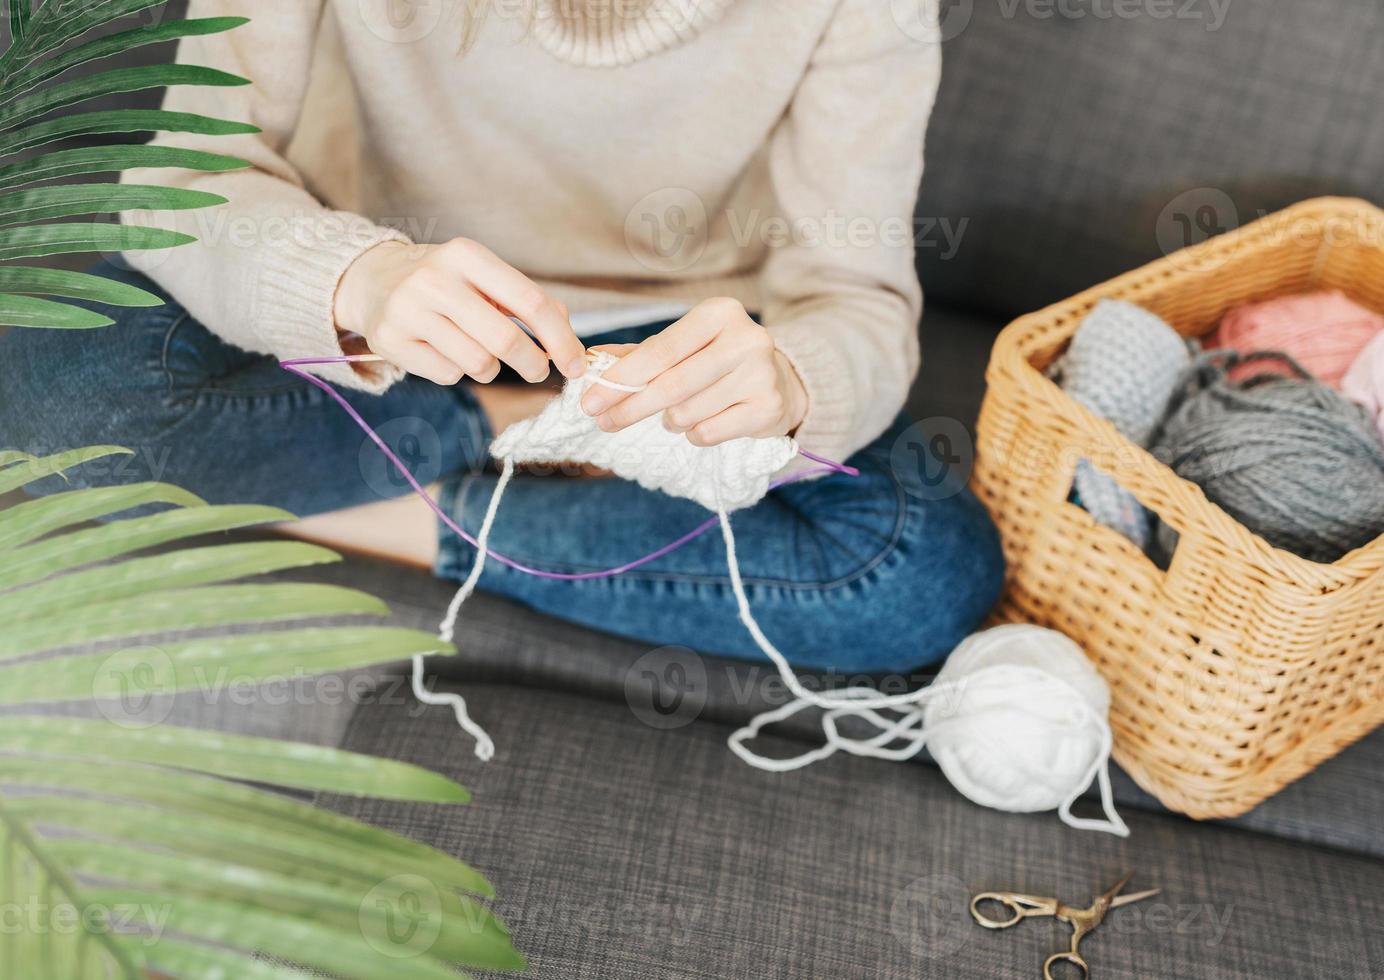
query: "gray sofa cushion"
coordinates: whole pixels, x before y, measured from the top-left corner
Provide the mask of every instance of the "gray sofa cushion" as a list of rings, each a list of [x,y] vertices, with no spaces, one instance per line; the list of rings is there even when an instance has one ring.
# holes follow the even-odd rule
[[[491,595],[479,592],[465,607],[457,637],[460,656],[430,661],[440,676],[468,692],[483,684],[523,689],[509,704],[527,717],[540,711],[543,690],[575,693],[618,704],[618,712],[665,730],[694,730],[704,726],[741,725],[757,712],[785,703],[785,692],[771,665],[735,661],[680,648],[657,649],[561,622]],[[1384,858],[1379,815],[1384,809],[1384,731],[1380,729],[1246,815],[1221,823],[1301,841],[1341,847]],[[454,590],[426,573],[356,557],[342,564],[295,575],[348,584],[385,598],[399,624],[434,630]],[[1116,768],[1115,796],[1122,810],[1166,811]],[[777,730],[807,741],[821,738],[814,714],[806,712]],[[477,698],[472,714],[486,727],[503,725],[502,714]],[[463,742],[451,740],[423,764],[437,765],[455,751],[470,752]],[[732,773],[745,768],[721,742],[720,750]],[[372,712],[359,724],[385,723],[384,717]],[[526,709],[522,691],[533,694],[534,704]],[[836,677],[827,680],[836,683],[861,679]]]
[[[1007,933],[988,933],[970,922],[964,903],[974,891],[1007,887],[1082,902],[1130,868],[1138,870],[1134,887],[1160,886],[1163,896],[1116,912],[1082,947],[1095,975],[1108,979],[1194,976],[1210,980],[1294,977],[1369,978],[1384,967],[1384,893],[1379,862],[1156,814],[1128,813],[1133,836],[1127,840],[1069,830],[1050,814],[1018,816],[981,809],[958,797],[933,768],[837,758],[805,772],[776,776],[747,769],[725,752],[726,727],[702,721],[671,732],[650,727],[623,709],[578,695],[473,683],[466,694],[497,737],[500,754],[489,766],[477,762],[448,712],[374,703],[361,708],[348,730],[345,747],[434,767],[472,788],[476,802],[465,808],[449,808],[333,798],[333,808],[427,841],[472,862],[492,879],[536,980],[708,980],[732,977],[783,978],[1031,977],[1067,937],[1052,920],[1032,920]]]
[[[1375,0],[1174,0],[1137,3],[1034,0],[956,0],[941,5],[951,40],[945,41],[943,82],[928,139],[927,167],[919,213],[928,223],[946,219],[961,242],[952,255],[936,224],[920,224],[919,268],[930,298],[1009,319],[1134,267],[1185,241],[1183,222],[1192,221],[1194,239],[1313,195],[1359,195],[1384,204],[1384,56],[1384,5]]]

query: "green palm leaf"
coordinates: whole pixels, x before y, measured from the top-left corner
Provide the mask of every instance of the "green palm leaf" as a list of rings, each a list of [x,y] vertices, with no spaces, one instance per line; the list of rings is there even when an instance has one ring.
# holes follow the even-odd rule
[[[46,269],[23,266],[0,267],[0,292],[27,294],[39,296],[58,296],[119,306],[150,307],[164,305],[161,298],[143,289],[97,276],[65,270]]]
[[[9,129],[66,106],[104,96],[166,86],[182,85],[235,86],[249,84],[247,79],[214,69],[182,64],[157,64],[113,70],[52,85],[33,94],[17,98],[0,107],[0,130]]]
[[[184,167],[211,172],[245,167],[242,160],[211,153],[158,146],[104,146],[63,148],[33,154],[58,141],[142,132],[178,132],[211,135],[254,134],[258,127],[195,114],[133,109],[71,113],[62,110],[105,96],[176,85],[231,86],[248,84],[247,80],[227,72],[192,64],[159,64],[101,69],[101,62],[146,45],[231,30],[247,22],[239,17],[176,19],[86,39],[86,35],[115,24],[122,18],[164,4],[162,0],[14,0],[9,3],[11,44],[0,58],[0,190],[143,167]],[[195,241],[191,236],[155,228],[70,222],[55,225],[44,222],[87,215],[202,208],[224,203],[220,196],[193,191],[101,184],[78,186],[51,183],[0,196],[0,251],[0,262],[86,252],[110,252],[177,247]],[[0,326],[70,329],[89,329],[111,325],[113,319],[43,297],[97,301],[112,305],[150,305],[148,292],[116,288],[94,291],[70,281],[0,288]],[[82,76],[67,74],[81,65],[98,69]]]
[[[301,978],[310,969],[350,979],[456,980],[458,967],[507,970],[524,967],[505,926],[481,900],[494,894],[485,877],[455,858],[426,845],[245,783],[447,805],[467,802],[468,793],[449,779],[418,767],[327,748],[159,724],[131,709],[179,692],[261,682],[436,653],[442,645],[430,634],[361,622],[350,625],[295,625],[325,616],[376,617],[386,611],[380,601],[351,589],[311,584],[239,582],[260,573],[336,560],[317,546],[279,540],[215,544],[142,555],[148,549],[289,517],[277,508],[210,505],[170,484],[151,483],[64,490],[0,512],[0,705],[96,699],[104,719],[0,714],[0,896],[66,910],[83,928],[0,933],[0,975],[143,980],[151,976]],[[72,468],[125,453],[115,447],[95,447],[44,457],[0,451],[0,492],[67,475]],[[120,520],[125,510],[158,511]],[[234,624],[232,635],[208,633]]]
[[[114,322],[111,318],[85,309],[35,297],[0,294],[0,326],[35,327],[58,329],[88,329],[108,326]]]
[[[215,17],[198,19],[169,21],[146,27],[141,27],[98,38],[63,52],[13,75],[6,84],[3,100],[8,101],[49,79],[78,66],[105,58],[125,54],[140,47],[172,41],[185,37],[222,33],[249,22],[243,17]]]
[[[211,172],[222,172],[244,168],[249,165],[240,158],[175,147],[150,145],[111,145],[60,150],[33,157],[0,168],[0,189],[14,187],[41,181],[137,168],[177,168]]]
[[[82,215],[109,214],[133,210],[184,210],[206,208],[227,202],[220,195],[191,190],[127,184],[98,183],[82,185],[32,188],[0,194],[0,225],[9,225]]]

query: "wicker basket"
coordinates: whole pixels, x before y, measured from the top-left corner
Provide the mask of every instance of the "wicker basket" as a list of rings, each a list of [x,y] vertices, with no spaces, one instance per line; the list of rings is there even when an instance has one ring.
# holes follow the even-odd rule
[[[997,342],[987,374],[988,392],[980,417],[974,487],[999,522],[1011,573],[997,620],[1033,622],[1061,630],[1083,645],[1111,686],[1115,757],[1140,785],[1169,807],[1200,819],[1241,814],[1384,721],[1384,536],[1330,564],[1318,564],[1272,547],[1207,500],[1205,495],[1062,392],[1040,372],[1058,355],[1095,301],[1113,296],[1143,305],[1189,336],[1209,332],[1230,308],[1251,300],[1320,289],[1339,289],[1364,305],[1384,312],[1384,213],[1360,200],[1311,200],[1146,266],[1008,325]],[[1068,501],[1077,460],[1084,458],[1111,475],[1182,535],[1168,571],[1159,570],[1137,547]]]

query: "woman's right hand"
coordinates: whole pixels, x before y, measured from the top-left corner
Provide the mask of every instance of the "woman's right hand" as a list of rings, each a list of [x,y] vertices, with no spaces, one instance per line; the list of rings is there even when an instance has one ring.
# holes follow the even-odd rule
[[[454,385],[466,376],[483,383],[494,380],[503,361],[529,382],[543,381],[549,374],[549,356],[567,378],[579,376],[586,370],[585,349],[570,325],[567,309],[524,275],[472,240],[458,239],[443,244],[423,246],[387,241],[363,253],[343,275],[334,301],[337,329],[362,336],[371,351],[405,370],[443,385]],[[513,315],[526,324],[543,344],[543,350],[509,317]]]

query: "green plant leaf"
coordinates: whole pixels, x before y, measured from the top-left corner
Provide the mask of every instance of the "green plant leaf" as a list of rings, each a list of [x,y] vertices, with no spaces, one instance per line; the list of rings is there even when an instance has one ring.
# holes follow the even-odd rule
[[[0,716],[0,743],[4,750],[91,759],[106,759],[186,769],[218,776],[345,795],[451,804],[468,803],[470,794],[449,779],[419,767],[325,747],[280,742],[276,740],[205,730],[161,726],[145,729],[128,728],[105,720],[19,715]],[[7,677],[15,667],[5,668]],[[275,635],[292,636],[291,631]]]
[[[102,222],[65,222],[56,224],[0,229],[0,260],[6,260],[78,252],[113,252],[170,248],[196,241],[192,236],[166,229]]]
[[[89,699],[117,699],[128,695],[132,683],[148,681],[157,694],[199,691],[272,682],[436,653],[441,645],[435,636],[421,631],[377,626],[311,628],[209,637],[62,657],[60,661],[24,661],[7,667],[5,687],[0,690],[0,706]]]
[[[247,168],[250,164],[239,158],[204,151],[157,145],[140,144],[85,147],[54,151],[0,168],[0,188],[10,188],[40,181],[53,180],[95,173],[111,173],[137,168],[174,168],[208,172],[224,172]]]
[[[31,0],[9,0],[10,36],[11,44],[15,44],[23,40],[28,32],[28,26],[31,15]]]
[[[323,881],[321,875],[303,875],[296,869],[279,871],[184,854],[167,854],[90,841],[61,840],[50,845],[50,853],[79,874],[127,882],[164,891],[259,905],[292,916],[309,918],[338,929],[365,930],[370,936],[386,937],[392,915],[407,899],[409,886],[426,891],[438,913],[426,951],[466,966],[500,970],[521,968],[524,963],[511,946],[509,934],[483,905],[468,898],[462,908],[442,908],[444,888],[426,876],[395,873],[382,880]]]
[[[384,941],[369,942],[361,928],[343,929],[302,917],[293,917],[251,906],[184,895],[171,903],[157,892],[130,888],[88,887],[85,891],[93,901],[107,907],[135,908],[154,907],[168,912],[166,928],[249,950],[260,950],[286,959],[313,963],[335,976],[357,980],[464,980],[467,976],[425,951],[402,956],[396,951],[381,951]]]
[[[188,20],[171,20],[99,37],[67,50],[13,75],[5,82],[0,101],[6,101],[29,90],[35,86],[75,67],[111,56],[124,55],[138,48],[193,36],[202,36],[225,32],[249,22],[245,17],[214,17]]]
[[[207,503],[195,495],[169,484],[153,482],[70,491],[24,502],[0,512],[0,553],[75,524],[94,520],[147,504],[168,504],[183,507],[204,507]]]
[[[220,583],[293,568],[339,561],[339,556],[325,548],[294,542],[259,542],[190,549],[85,570],[23,589],[0,594],[0,622],[15,623],[57,614],[71,605],[109,601],[168,589]]]
[[[59,329],[90,329],[108,326],[114,322],[111,318],[86,309],[35,297],[6,294],[0,294],[0,326]]]
[[[141,950],[154,977],[187,978],[213,977],[228,980],[321,980],[322,974],[316,971],[309,973],[283,965],[247,958],[243,953],[194,943],[175,937],[164,935],[157,943],[155,948]],[[142,940],[117,937],[116,941],[121,943],[142,942]]]
[[[162,592],[87,606],[81,617],[18,624],[0,634],[0,662],[66,647],[169,632],[247,624],[267,624],[322,617],[387,615],[385,603],[365,593],[329,585],[294,583],[269,585],[237,585]]]
[[[124,307],[155,307],[164,305],[164,300],[153,293],[125,283],[85,273],[23,266],[0,266],[0,292],[54,296]]]
[[[14,130],[5,140],[6,152],[16,153],[72,137],[137,132],[172,132],[219,136],[260,133],[260,129],[252,125],[193,114],[158,110],[123,109],[67,115]]]
[[[47,477],[64,473],[69,469],[100,459],[118,455],[134,455],[130,449],[114,446],[94,446],[76,449],[36,459],[30,457],[30,461],[21,465],[8,467],[0,475],[0,496]]]
[[[138,210],[190,210],[216,206],[227,202],[222,196],[201,191],[145,185],[100,183],[32,188],[0,194],[0,225],[10,225],[83,215],[110,214]]]
[[[29,32],[22,42],[11,47],[0,61],[0,66],[8,70],[13,70],[66,45],[90,31],[132,14],[165,4],[168,0],[45,0],[31,20]]]
[[[154,64],[115,69],[88,76],[78,77],[43,89],[0,106],[0,131],[14,128],[70,105],[101,97],[158,87],[190,85],[228,87],[250,84],[247,79],[220,70],[185,64]]]
[[[7,556],[0,573],[0,589],[35,583],[57,573],[123,556],[180,539],[291,519],[286,511],[255,505],[222,505],[169,511],[138,518],[131,518],[73,532],[31,545]]]
[[[63,976],[78,980],[105,980],[115,972],[127,980],[140,980],[142,957],[114,941],[110,934],[86,915],[73,915],[77,928],[58,930],[55,922],[37,923],[37,930],[7,930],[0,945],[0,966],[5,968],[5,977]],[[31,895],[35,900],[34,907],[45,907],[51,917],[61,908],[80,913],[88,907],[71,876],[48,856],[26,825],[7,809],[5,797],[0,797],[0,894],[8,901],[23,901]]]

